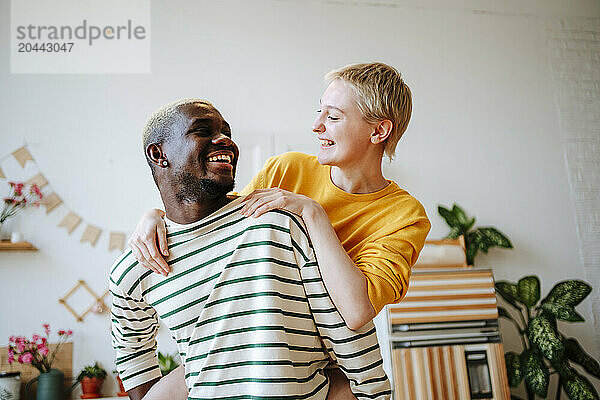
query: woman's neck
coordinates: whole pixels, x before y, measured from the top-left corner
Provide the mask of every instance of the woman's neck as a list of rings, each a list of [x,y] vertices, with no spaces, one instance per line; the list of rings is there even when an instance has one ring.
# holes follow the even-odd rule
[[[362,167],[353,169],[343,169],[339,167],[333,166],[331,168],[330,178],[335,186],[348,193],[359,194],[372,193],[384,189],[389,183],[382,174],[381,165],[380,163],[376,167],[372,166],[369,168]]]

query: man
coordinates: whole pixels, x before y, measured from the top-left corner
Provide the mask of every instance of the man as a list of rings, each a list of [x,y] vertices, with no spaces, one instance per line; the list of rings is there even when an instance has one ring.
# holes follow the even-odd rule
[[[112,318],[113,345],[117,353],[117,366],[124,385],[133,400],[142,398],[160,377],[155,351],[159,317],[169,328],[177,343],[184,365],[189,399],[253,399],[257,398],[322,399],[326,398],[329,382],[324,370],[331,360],[335,360],[350,380],[353,393],[358,397],[390,398],[390,386],[384,371],[373,324],[369,324],[356,331],[349,330],[333,304],[321,279],[313,250],[302,221],[289,212],[276,210],[255,218],[246,218],[239,213],[243,206],[241,198],[233,199],[226,195],[233,187],[238,149],[232,140],[230,126],[210,103],[192,99],[169,104],[152,115],[144,130],[144,146],[146,157],[165,206],[170,255],[168,261],[172,271],[168,278],[155,274],[138,264],[128,251],[111,268],[110,289],[113,297]]]

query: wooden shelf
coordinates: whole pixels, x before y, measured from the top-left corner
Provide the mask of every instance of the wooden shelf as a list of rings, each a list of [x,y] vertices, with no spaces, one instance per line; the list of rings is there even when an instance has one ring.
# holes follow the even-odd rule
[[[0,241],[0,251],[37,251],[38,249],[28,242],[19,242],[13,243],[9,241]]]

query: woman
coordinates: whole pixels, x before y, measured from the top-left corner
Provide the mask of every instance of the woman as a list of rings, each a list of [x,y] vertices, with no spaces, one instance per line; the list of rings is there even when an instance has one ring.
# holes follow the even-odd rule
[[[272,209],[285,209],[303,217],[313,245],[325,286],[348,327],[356,329],[373,319],[384,305],[398,302],[406,293],[411,266],[415,263],[431,226],[422,205],[394,182],[384,179],[381,165],[384,154],[392,159],[397,144],[407,127],[412,109],[410,90],[394,68],[381,63],[351,65],[329,72],[325,78],[329,84],[321,99],[321,106],[312,128],[322,143],[317,157],[296,153],[288,153],[270,158],[259,173],[241,193],[246,196],[246,204],[241,211],[244,215],[256,217]],[[129,243],[137,260],[156,272],[168,273],[168,266],[155,247],[157,238],[162,254],[168,255],[162,211],[154,210],[142,218]],[[349,388],[346,381],[334,374],[329,398],[335,398],[338,390],[348,393]]]

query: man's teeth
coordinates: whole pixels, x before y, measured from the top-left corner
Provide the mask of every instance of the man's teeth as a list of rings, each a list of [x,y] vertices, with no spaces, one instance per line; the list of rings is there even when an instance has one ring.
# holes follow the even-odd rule
[[[321,144],[321,145],[326,146],[330,146],[334,145],[334,142],[329,140],[323,139],[320,140]]]
[[[216,155],[218,156],[213,156],[208,158],[209,163],[210,162],[225,161],[229,163],[231,163],[231,156],[227,155]]]

